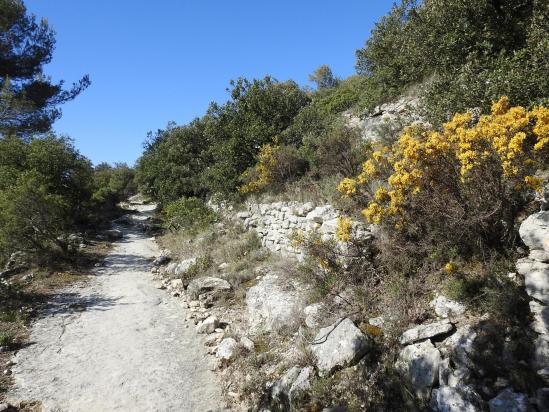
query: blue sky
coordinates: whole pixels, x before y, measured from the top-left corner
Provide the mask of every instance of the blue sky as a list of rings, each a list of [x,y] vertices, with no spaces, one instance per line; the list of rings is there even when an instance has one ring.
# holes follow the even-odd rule
[[[93,85],[75,100],[63,106],[63,117],[53,126],[57,132],[70,135],[81,152],[95,163],[122,161],[133,164],[142,151],[142,144],[148,131],[163,128],[170,120],[182,125],[203,114],[211,100],[222,102],[227,100],[226,89],[230,80],[242,76],[250,78],[271,75],[280,80],[293,79],[303,85],[307,84],[308,74],[321,64],[329,64],[336,75],[344,77],[354,73],[354,51],[363,45],[376,21],[391,8],[393,0],[353,0],[337,2],[322,0],[301,0],[272,2],[245,0],[160,0],[153,2],[141,0],[25,0],[28,11],[40,17],[45,17],[56,31],[57,45],[53,60],[45,71],[55,79],[64,79],[69,85],[85,74],[90,74]]]

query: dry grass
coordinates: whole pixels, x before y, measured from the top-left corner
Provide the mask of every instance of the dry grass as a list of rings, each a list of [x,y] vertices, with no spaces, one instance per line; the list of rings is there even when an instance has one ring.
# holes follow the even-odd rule
[[[196,272],[191,268],[192,276],[214,276],[226,278],[236,290],[241,286],[246,289],[252,286],[256,276],[255,269],[269,259],[270,255],[269,251],[262,247],[259,238],[255,232],[245,230],[240,223],[226,221],[220,224],[212,225],[197,234],[190,233],[183,231],[167,233],[158,240],[162,247],[168,249],[175,258],[181,260],[196,257],[202,258],[201,261],[207,261],[209,265],[201,265]]]

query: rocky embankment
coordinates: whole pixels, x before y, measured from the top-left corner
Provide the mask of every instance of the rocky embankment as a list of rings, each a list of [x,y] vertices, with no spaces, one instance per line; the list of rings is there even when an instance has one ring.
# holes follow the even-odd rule
[[[218,277],[196,277],[187,286],[180,278],[195,260],[172,261],[167,250],[154,261],[153,274],[160,288],[164,288],[187,309],[186,319],[201,334],[207,335],[204,342],[215,363],[213,368],[220,373],[224,382],[224,393],[232,402],[235,410],[258,406],[246,402],[244,394],[238,392],[239,382],[253,379],[251,373],[236,371],[230,366],[240,358],[260,355],[265,336],[277,337],[279,346],[275,356],[263,366],[272,378],[263,389],[261,404],[264,410],[290,410],[294,400],[310,392],[313,379],[328,377],[347,368],[358,368],[373,349],[373,338],[363,325],[357,325],[352,315],[346,312],[345,297],[333,296],[309,305],[304,292],[304,285],[271,267],[257,267],[254,283],[246,289],[244,302],[230,306],[225,298],[235,292],[224,271],[225,266],[220,264]],[[529,256],[517,261],[517,273],[510,273],[508,278],[524,287],[530,299],[531,324],[526,324],[518,331],[494,331],[503,341],[503,347],[495,348],[488,314],[480,316],[471,312],[466,305],[451,300],[439,293],[432,298],[430,320],[404,331],[398,340],[400,347],[394,366],[416,396],[435,411],[537,411],[541,412],[549,410],[549,212],[545,211],[530,215],[520,226],[520,235],[530,250]],[[246,228],[257,231],[264,246],[283,256],[299,259],[304,255],[286,240],[293,230],[318,230],[325,236],[334,237],[338,212],[330,206],[314,207],[310,204],[280,203],[249,205],[248,210],[234,215]],[[534,379],[538,388],[527,394],[519,391],[506,378],[490,375],[490,363],[495,360],[513,365]],[[382,331],[391,322],[390,315],[382,315],[368,320],[370,325]],[[358,234],[367,237],[375,236],[375,229],[356,224]],[[531,350],[520,359],[515,358],[518,343]],[[304,360],[303,352],[310,354]]]

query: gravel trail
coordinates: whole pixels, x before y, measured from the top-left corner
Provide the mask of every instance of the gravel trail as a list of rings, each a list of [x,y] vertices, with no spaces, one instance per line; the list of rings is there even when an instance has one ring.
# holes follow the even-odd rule
[[[15,385],[9,395],[10,399],[41,400],[45,411],[197,411],[219,410],[222,404],[219,384],[209,365],[204,346],[192,327],[186,328],[184,311],[173,298],[163,291],[156,289],[150,275],[150,258],[159,253],[154,240],[136,230],[124,228],[124,239],[116,242],[104,265],[95,271],[95,277],[85,285],[74,286],[55,296],[47,313],[33,324],[30,344],[16,355],[14,369]],[[152,206],[138,206],[142,217],[152,213]]]

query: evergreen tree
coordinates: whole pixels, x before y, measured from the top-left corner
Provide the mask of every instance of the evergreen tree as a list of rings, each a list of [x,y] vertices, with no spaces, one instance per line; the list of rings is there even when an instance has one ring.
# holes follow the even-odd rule
[[[22,0],[0,0],[0,133],[14,133],[25,138],[33,133],[41,133],[49,130],[52,123],[62,115],[58,106],[74,98],[91,83],[86,75],[69,89],[63,89],[63,81],[55,83],[43,73],[43,66],[50,62],[55,45],[54,31],[43,18],[39,23],[35,16],[28,14]]]

